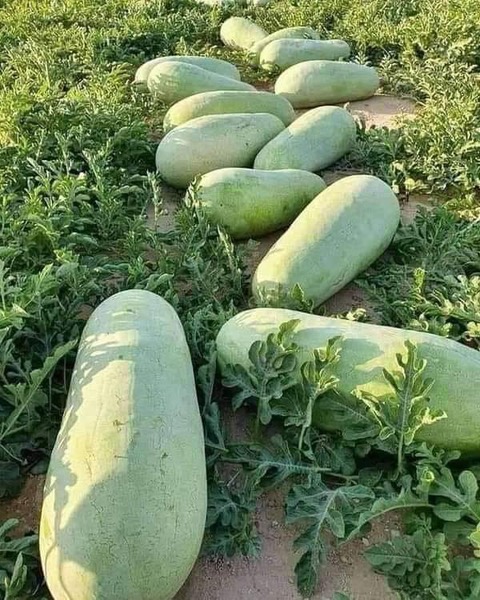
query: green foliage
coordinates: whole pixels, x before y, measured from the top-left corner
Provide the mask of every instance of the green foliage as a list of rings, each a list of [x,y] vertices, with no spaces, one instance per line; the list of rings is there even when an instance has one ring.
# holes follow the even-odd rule
[[[447,598],[443,593],[445,573],[452,569],[447,555],[448,549],[445,543],[445,536],[441,533],[432,533],[431,522],[427,519],[418,518],[413,520],[411,527],[412,531],[411,535],[402,535],[394,538],[390,541],[372,546],[365,551],[365,557],[375,570],[387,576],[391,588],[402,592],[402,597],[417,600],[442,600]]]
[[[356,473],[357,469],[355,448],[347,445],[344,441],[337,437],[332,435],[322,434],[317,431],[309,431],[310,437],[309,449],[303,449],[306,456],[323,467],[329,475],[333,473],[339,476],[344,475],[346,479]]]
[[[473,558],[466,558],[459,556],[455,556],[452,562],[452,569],[448,576],[445,586],[448,596],[448,600],[474,600],[480,596],[480,560]]]
[[[41,575],[39,571],[37,542],[39,538],[35,535],[27,535],[19,538],[12,537],[8,534],[18,525],[18,521],[13,518],[4,522],[0,527],[0,590],[4,592],[4,600],[11,599],[26,600],[31,597],[40,589]]]
[[[421,473],[423,480],[427,482],[428,486],[428,494],[437,500],[433,508],[433,513],[442,520],[448,522],[456,522],[462,519],[472,520],[475,524],[480,522],[480,503],[477,499],[478,487],[477,479],[472,472],[467,470],[460,472],[457,479],[448,467],[443,467],[437,470],[433,468],[427,470],[424,468]]]
[[[396,377],[384,368],[383,375],[392,389],[392,394],[384,398],[379,402],[377,398],[364,390],[355,390],[354,394],[366,407],[370,416],[377,425],[379,448],[397,454],[397,473],[402,472],[405,454],[413,443],[415,435],[419,429],[446,417],[444,411],[430,410],[428,394],[434,381],[424,379],[423,375],[427,361],[418,359],[416,346],[407,340],[406,344],[407,354],[405,359],[398,353],[396,358],[400,369],[400,375]]]
[[[232,398],[233,407],[235,411],[242,406],[246,400],[255,398],[257,405],[257,428],[260,423],[264,425],[270,423],[273,415],[271,404],[273,400],[281,398],[284,391],[295,384],[294,370],[298,364],[294,355],[298,347],[290,340],[299,321],[291,321],[280,326],[279,334],[270,334],[265,341],[254,342],[249,350],[249,358],[252,365],[248,370],[240,365],[227,365],[222,382],[225,387],[230,388],[237,387],[239,389]]]
[[[384,516],[388,513],[399,510],[428,508],[432,507],[427,498],[422,498],[417,495],[408,487],[403,487],[397,494],[391,486],[387,486],[387,495],[380,496],[373,502],[369,508],[360,514],[355,528],[349,534],[347,540],[351,540],[365,530],[365,526],[369,525],[375,520]]]
[[[260,290],[260,296],[256,303],[258,307],[285,308],[292,310],[297,310],[302,312],[313,313],[314,309],[314,301],[307,299],[303,290],[297,282],[290,291],[289,290],[279,286],[277,290],[270,290],[267,292]]]
[[[299,476],[310,478],[322,472],[329,472],[328,468],[322,467],[314,461],[305,460],[301,453],[294,447],[293,448],[279,435],[271,437],[270,444],[248,443],[231,445],[228,449],[229,453],[226,460],[230,463],[242,465],[247,475],[248,484],[255,488],[260,485],[265,489],[273,489],[278,487],[288,479],[292,477]]]
[[[324,414],[332,413],[341,425],[342,438],[351,442],[356,441],[397,456],[397,476],[403,472],[405,456],[418,447],[414,443],[415,434],[420,429],[448,416],[443,412],[430,409],[428,394],[432,386],[433,382],[423,377],[427,361],[419,359],[416,346],[407,340],[405,358],[399,353],[396,357],[399,370],[395,375],[384,368],[383,375],[391,390],[380,399],[363,389],[359,388],[354,390],[351,398],[342,397],[337,393],[328,396],[322,404],[322,410]]]
[[[385,324],[428,332],[452,338],[478,348],[478,338],[480,298],[478,273],[480,269],[480,229],[474,215],[466,214],[459,216],[445,207],[437,207],[431,212],[422,209],[412,224],[400,228],[388,254],[379,260],[367,274],[362,276],[361,283],[366,289]]]
[[[240,553],[246,556],[257,556],[260,550],[260,541],[251,517],[256,506],[257,494],[253,487],[246,487],[238,491],[230,489],[230,487],[222,483],[209,485],[209,495],[206,527],[207,531],[204,546],[204,551],[209,554],[228,556]]]
[[[52,355],[48,357],[42,367],[25,373],[21,383],[4,385],[2,392],[2,399],[5,406],[4,417],[0,425],[0,450],[5,458],[11,458],[21,465],[22,461],[21,451],[25,449],[24,445],[42,421],[42,415],[39,411],[48,404],[48,398],[41,388],[52,371],[57,365],[76,345],[76,341],[74,340],[56,348]],[[9,361],[4,367],[3,373],[7,367],[13,368]]]
[[[385,575],[391,587],[399,593],[400,597],[406,600],[475,600],[480,592],[480,561],[476,558],[469,558],[453,554],[444,533],[437,530],[429,517],[415,515],[407,519],[405,533],[389,541],[370,547],[365,553],[366,558],[376,571]]]
[[[308,596],[312,595],[315,590],[318,581],[319,569],[326,557],[326,547],[325,536],[327,532],[340,539],[345,538],[365,504],[371,501],[374,497],[372,490],[362,485],[347,485],[332,489],[327,487],[320,478],[316,478],[311,483],[304,485],[294,485],[290,491],[286,503],[286,523],[293,523],[300,521],[308,523],[307,528],[294,542],[294,549],[304,551],[295,568],[298,588],[303,595]]]
[[[283,418],[283,426],[298,428],[298,449],[302,450],[310,444],[310,434],[312,427],[313,412],[316,404],[320,398],[336,387],[338,380],[332,373],[332,369],[339,359],[340,353],[337,342],[340,338],[333,338],[327,342],[327,348],[314,350],[312,360],[307,361],[298,368],[300,385],[290,386],[282,390],[282,395],[275,399],[272,410],[272,414]],[[295,361],[295,369],[298,365],[298,361]]]
[[[301,428],[298,444],[300,451],[304,446],[305,436],[311,431],[314,407],[321,397],[336,386],[338,379],[330,373],[331,369],[338,361],[340,357],[340,352],[336,346],[337,338],[331,338],[327,343],[325,350],[319,349],[314,350],[312,360],[302,364],[300,369],[301,379],[301,392],[296,391],[295,398],[296,402],[291,404],[296,408],[294,414],[283,407],[283,414],[286,426],[295,426]],[[286,397],[288,403],[288,393]]]

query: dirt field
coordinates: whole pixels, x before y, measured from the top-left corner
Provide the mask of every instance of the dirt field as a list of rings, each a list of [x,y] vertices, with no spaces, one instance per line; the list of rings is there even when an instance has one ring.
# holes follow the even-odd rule
[[[252,560],[237,557],[229,560],[202,559],[198,562],[185,586],[178,595],[178,600],[298,600],[302,597],[296,591],[294,576],[295,555],[292,550],[292,541],[296,530],[283,525],[282,502],[281,494],[275,493],[262,498],[257,514],[257,526],[264,544],[260,559]],[[384,578],[374,574],[362,556],[362,550],[370,544],[395,534],[399,529],[399,523],[394,518],[377,523],[369,536],[334,550],[322,574],[318,593],[311,600],[331,600],[335,591],[349,593],[353,600],[392,600],[396,597],[390,592]],[[351,103],[350,108],[355,115],[362,116],[368,125],[395,127],[396,116],[403,114],[413,114],[414,106],[410,101],[389,96],[377,96],[365,101]],[[43,477],[30,477],[20,497],[10,502],[0,502],[0,520],[15,516],[23,521],[22,531],[37,528],[41,502]],[[364,299],[357,286],[349,285],[328,301],[329,310],[338,312],[364,305]],[[166,189],[163,214],[157,215],[156,225],[160,231],[167,231],[172,228],[174,213],[181,198],[180,194]],[[254,267],[279,236],[281,232],[263,238],[255,249],[251,257],[250,268]],[[402,203],[402,220],[407,223],[411,221],[419,204],[429,204],[426,197],[411,197],[409,203]],[[330,183],[350,173],[332,171],[324,174],[326,181]],[[152,226],[155,221],[153,208],[148,215]]]

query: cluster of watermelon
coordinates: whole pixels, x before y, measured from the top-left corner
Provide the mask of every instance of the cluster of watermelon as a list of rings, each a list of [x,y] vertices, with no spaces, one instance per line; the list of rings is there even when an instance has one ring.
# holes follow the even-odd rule
[[[221,36],[225,44],[246,50],[262,68],[283,70],[276,83],[275,93],[261,92],[241,80],[236,66],[215,58],[187,56],[162,57],[144,64],[135,79],[171,106],[165,117],[165,135],[157,149],[156,162],[160,175],[169,184],[182,189],[189,187],[212,221],[222,226],[235,238],[256,237],[290,225],[260,263],[253,279],[253,297],[268,304],[298,284],[314,306],[322,303],[375,260],[389,246],[400,219],[399,201],[386,182],[369,175],[353,175],[328,186],[316,172],[333,164],[354,147],[356,124],[347,110],[333,105],[373,95],[380,83],[373,68],[338,60],[349,56],[348,44],[340,40],[319,40],[317,34],[307,26],[285,29],[270,35],[247,19],[231,18],[222,25]],[[207,494],[203,433],[189,348],[177,312],[162,298],[146,290],[129,290],[112,296],[94,311],[83,332],[62,425],[53,453],[46,483],[40,534],[40,550],[47,583],[55,600],[171,600],[186,579],[198,555],[205,526]],[[325,346],[330,338],[342,336],[342,352],[337,371],[339,391],[348,396],[358,386],[380,401],[388,401],[388,390],[381,369],[395,370],[406,339],[416,342],[420,356],[428,361],[425,375],[432,378],[431,408],[446,411],[448,418],[418,433],[417,438],[443,447],[478,453],[480,365],[479,353],[454,341],[428,334],[322,317],[280,308],[258,308],[238,314],[223,325],[216,343],[220,368],[232,363],[248,367],[250,345],[276,331],[285,321],[298,321],[294,340],[308,352]],[[319,413],[312,416],[319,428],[339,429],[343,424]],[[316,107],[295,120],[295,108]]]
[[[316,173],[330,166],[352,149],[356,136],[356,122],[346,109],[335,104],[372,96],[379,86],[379,78],[374,68],[343,61],[351,54],[348,44],[341,40],[321,40],[312,27],[290,27],[270,34],[247,18],[231,17],[222,24],[219,35],[226,46],[247,52],[250,61],[268,69],[284,70],[275,83],[275,93],[260,91],[242,81],[235,66],[225,61],[207,57],[163,57],[147,62],[138,69],[136,79],[162,101],[171,105],[163,121],[166,134],[159,144],[156,155],[156,167],[164,181],[177,188],[186,188],[195,181],[195,196],[212,222],[223,227],[235,239],[258,237],[290,225],[289,229],[261,262],[254,277],[253,290],[255,297],[264,299],[289,289],[296,283],[301,285],[307,298],[318,304],[334,293],[381,254],[389,243],[399,223],[399,204],[390,188],[377,178],[364,176],[350,177],[326,190],[326,182]],[[355,261],[335,250],[359,237]],[[312,278],[308,263],[326,256],[330,259]],[[295,108],[316,107],[297,118]],[[311,239],[308,254],[305,247],[307,230]],[[359,211],[369,213],[368,219],[359,219]]]

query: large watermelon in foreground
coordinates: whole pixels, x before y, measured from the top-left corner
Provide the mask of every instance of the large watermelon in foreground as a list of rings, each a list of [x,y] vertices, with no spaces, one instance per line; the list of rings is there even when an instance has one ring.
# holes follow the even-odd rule
[[[46,482],[40,529],[40,553],[47,584],[55,600],[171,600],[185,581],[197,557],[202,539],[206,513],[206,475],[203,434],[190,356],[181,324],[173,308],[164,300],[149,291],[131,290],[114,295],[99,306],[90,317],[82,336],[63,420],[53,452]]]

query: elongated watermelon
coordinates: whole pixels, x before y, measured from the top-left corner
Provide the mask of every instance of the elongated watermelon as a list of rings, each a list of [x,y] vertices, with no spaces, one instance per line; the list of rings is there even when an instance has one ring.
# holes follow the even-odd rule
[[[233,238],[244,238],[261,236],[290,224],[306,205],[327,186],[322,178],[310,172],[297,170],[264,171],[242,168],[226,168],[207,173],[199,180],[197,198],[210,221],[225,228]]]
[[[167,183],[177,188],[186,188],[196,177],[217,169],[228,167],[251,167],[256,154],[266,143],[284,129],[282,121],[273,115],[264,113],[256,113],[250,114],[238,113],[236,114],[210,115],[196,118],[174,129],[165,135],[158,146],[156,156],[156,164],[158,172]]]
[[[166,132],[195,118],[207,115],[220,114],[247,113],[270,113],[282,120],[285,125],[289,125],[295,118],[295,111],[288,101],[280,96],[264,91],[212,91],[193,95],[183,99],[172,106],[165,115],[163,125]]]
[[[305,108],[323,105],[342,103],[371,97],[379,87],[380,81],[375,68],[353,63],[324,60],[310,60],[293,65],[284,71],[277,80],[275,86],[275,92],[287,98],[295,108]]]
[[[279,39],[265,46],[260,55],[259,60],[260,65],[264,70],[271,71],[277,69],[283,71],[296,64],[307,61],[318,60],[328,60],[335,61],[339,59],[348,57],[350,53],[350,48],[348,44],[342,40],[290,39]]]
[[[148,89],[160,100],[166,103],[173,103],[195,94],[208,91],[222,90],[255,91],[254,87],[248,84],[207,70],[195,65],[173,61],[167,61],[161,63],[152,69],[147,80]]]
[[[398,373],[396,354],[406,355],[405,341],[409,340],[417,344],[419,357],[427,361],[424,377],[433,379],[433,386],[429,394],[432,408],[446,411],[447,418],[420,429],[416,435],[417,440],[450,449],[457,449],[467,453],[480,454],[480,404],[479,400],[480,378],[480,353],[449,339],[430,334],[318,316],[290,310],[259,308],[237,314],[222,327],[217,338],[218,357],[221,368],[226,364],[241,364],[249,367],[248,351],[253,342],[266,339],[267,335],[278,331],[280,324],[294,320],[299,321],[293,340],[307,351],[300,361],[307,360],[312,350],[325,347],[328,340],[337,336],[342,336],[340,359],[333,371],[338,378],[338,390],[345,395],[350,394],[357,386],[377,397],[379,402],[386,401],[391,390],[382,374],[382,368]],[[331,411],[324,410],[320,400],[314,419],[319,428],[342,430],[343,423],[335,418]]]
[[[203,433],[190,355],[182,326],[173,308],[159,296],[143,290],[129,290],[112,296],[100,305],[90,317],[82,335],[63,420],[52,455],[45,486],[40,529],[40,552],[46,581],[55,600],[171,600],[186,579],[197,557],[203,536],[206,514],[206,474]]]
[[[304,291],[306,298],[319,305],[343,287],[379,257],[389,245],[399,224],[400,212],[398,200],[389,186],[378,178],[368,175],[356,175],[339,180],[317,196],[304,210],[267,253],[258,266],[252,284],[255,298],[267,302],[278,297],[278,292],[288,294],[297,283]]]
[[[310,27],[299,26],[297,27],[290,27],[281,29],[263,38],[251,46],[248,52],[250,56],[250,59],[253,64],[257,64],[262,50],[269,44],[274,41],[282,39],[306,39],[319,40],[319,32]]]
[[[276,137],[263,147],[257,156],[254,165],[256,169],[300,169],[314,172],[328,167],[352,149],[355,143],[356,133],[355,121],[348,111],[341,107],[319,107],[319,108],[309,111],[297,119]]]
[[[172,56],[160,57],[150,60],[143,64],[137,69],[134,82],[137,84],[147,84],[148,77],[153,68],[164,62],[180,62],[194,65],[207,70],[232,79],[240,81],[240,74],[237,68],[232,64],[226,61],[216,58],[200,56],[180,56],[174,55]]]

